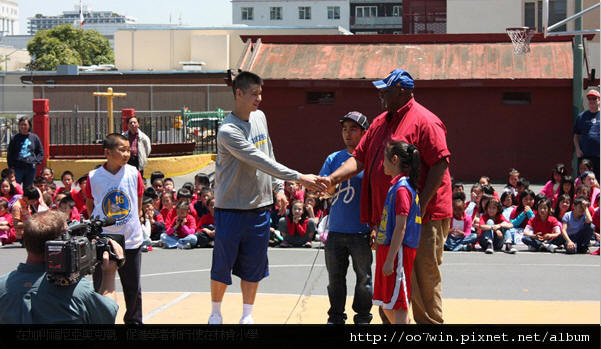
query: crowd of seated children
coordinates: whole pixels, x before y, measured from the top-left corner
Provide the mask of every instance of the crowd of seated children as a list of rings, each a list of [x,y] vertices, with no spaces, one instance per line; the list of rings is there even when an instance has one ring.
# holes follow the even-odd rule
[[[575,183],[563,164],[558,164],[551,170],[551,178],[544,186],[540,193],[536,194],[529,188],[530,184],[528,180],[519,176],[519,172],[513,168],[509,172],[508,182],[499,200],[496,198],[488,177],[482,175],[470,190],[470,201],[466,203],[459,194],[463,191],[463,183],[453,183],[453,217],[445,247],[448,251],[467,251],[474,250],[474,245],[479,246],[481,250],[489,254],[502,249],[511,254],[516,252],[515,244],[523,243],[532,251],[543,251],[554,252],[562,248],[569,254],[587,252],[592,240],[594,245],[599,245],[599,209],[600,193],[599,184],[593,172],[589,170],[590,164],[580,165],[580,175]],[[469,234],[465,230],[471,220],[471,230]],[[474,236],[478,237],[476,244],[471,240]],[[590,254],[600,254],[598,249]]]

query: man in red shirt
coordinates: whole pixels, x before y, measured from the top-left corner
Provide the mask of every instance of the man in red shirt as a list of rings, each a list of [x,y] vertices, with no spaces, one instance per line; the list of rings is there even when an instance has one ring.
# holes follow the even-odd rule
[[[447,235],[452,214],[452,195],[450,175],[448,170],[450,153],[446,141],[446,128],[439,118],[416,101],[413,97],[414,80],[409,73],[401,69],[396,69],[385,79],[373,82],[379,92],[384,112],[376,117],[356,148],[354,154],[338,170],[329,176],[321,179],[323,184],[332,186],[355,175],[364,170],[361,200],[361,221],[375,227],[379,222],[391,178],[383,173],[384,148],[389,140],[400,140],[416,146],[420,152],[421,170],[418,188],[422,221],[422,230],[412,276],[412,299],[413,317],[416,322],[422,324],[442,324],[442,281],[439,267],[442,262],[443,248]],[[376,233],[372,228],[372,238]]]

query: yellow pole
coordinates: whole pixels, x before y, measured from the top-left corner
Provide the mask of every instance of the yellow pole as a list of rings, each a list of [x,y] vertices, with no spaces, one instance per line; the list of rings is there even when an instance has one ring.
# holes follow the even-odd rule
[[[108,93],[107,100],[108,119],[109,121],[109,134],[114,132],[114,128],[113,109],[113,90],[110,86],[107,90],[107,95]]]
[[[107,106],[108,118],[109,128],[108,126],[109,133],[114,133],[114,128],[113,105],[113,97],[125,97],[128,95],[125,93],[114,93],[112,87],[108,87],[106,92],[94,92],[92,96],[98,96],[107,98]]]

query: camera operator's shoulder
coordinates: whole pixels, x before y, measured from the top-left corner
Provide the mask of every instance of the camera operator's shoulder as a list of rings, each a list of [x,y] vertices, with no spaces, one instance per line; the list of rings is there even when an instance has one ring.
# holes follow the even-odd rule
[[[114,324],[119,307],[115,301],[109,297],[104,296],[94,291],[93,284],[89,280],[84,278],[79,281],[73,291],[73,298],[78,303],[84,305],[80,310],[82,313],[82,318],[87,320],[86,323],[99,324]]]

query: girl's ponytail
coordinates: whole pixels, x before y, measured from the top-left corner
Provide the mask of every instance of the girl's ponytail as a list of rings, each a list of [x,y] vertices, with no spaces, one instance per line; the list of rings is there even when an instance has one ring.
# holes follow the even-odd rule
[[[420,174],[420,167],[421,165],[420,160],[420,156],[419,152],[415,146],[410,143],[407,148],[407,152],[409,156],[410,162],[410,183],[413,188],[417,191],[418,190],[418,186]]]
[[[386,155],[390,160],[396,154],[400,160],[400,168],[403,173],[409,173],[409,184],[417,191],[419,181],[420,169],[420,159],[419,152],[415,146],[401,141],[391,141],[386,148]]]

